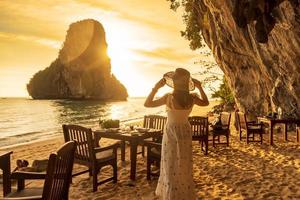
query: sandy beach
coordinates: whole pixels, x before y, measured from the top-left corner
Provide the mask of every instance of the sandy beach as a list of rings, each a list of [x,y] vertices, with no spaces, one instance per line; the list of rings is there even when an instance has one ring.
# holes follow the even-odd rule
[[[300,199],[300,191],[299,187],[300,179],[300,145],[296,143],[295,133],[289,132],[289,142],[285,142],[282,138],[282,133],[275,133],[275,140],[276,146],[272,147],[268,145],[268,135],[264,135],[264,144],[251,144],[247,145],[245,141],[240,142],[237,133],[232,125],[231,130],[230,147],[220,146],[214,148],[210,144],[208,156],[205,156],[201,150],[198,142],[193,142],[194,174],[194,179],[198,196],[202,199]],[[81,175],[74,178],[70,190],[70,199],[94,200],[117,199],[143,199],[148,200],[157,199],[154,194],[155,189],[157,182],[157,177],[147,182],[146,175],[146,158],[138,154],[137,175],[135,186],[129,186],[130,161],[129,158],[129,146],[127,146],[126,153],[126,162],[122,163],[120,159],[120,151],[118,161],[118,181],[115,185],[111,182],[99,186],[97,192],[92,192],[92,179],[86,174]],[[31,164],[34,159],[45,159],[63,143],[63,137],[56,138],[5,149],[13,151],[12,158],[12,170],[16,165],[16,159],[27,159]],[[192,115],[204,115],[211,109],[212,103],[209,107],[203,108],[194,108]],[[111,175],[112,170],[108,167],[102,169],[98,179]],[[43,181],[26,181],[26,187],[43,186]],[[101,144],[106,145],[113,141],[104,139]],[[74,170],[79,170],[84,168],[75,164]]]

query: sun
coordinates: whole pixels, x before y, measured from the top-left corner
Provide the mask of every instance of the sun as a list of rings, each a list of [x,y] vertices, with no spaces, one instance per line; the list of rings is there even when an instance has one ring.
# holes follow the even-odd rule
[[[112,73],[117,77],[117,79],[121,81],[125,86],[130,96],[143,96],[144,94],[144,88],[143,84],[145,83],[143,79],[144,74],[139,73],[136,67],[137,67],[134,61],[134,59],[138,56],[131,51],[130,50],[123,47],[123,48],[117,45],[115,47],[111,45],[107,52],[109,57],[111,58]]]
[[[144,88],[143,84],[145,83],[144,74],[139,72],[137,64],[136,64],[140,59],[139,55],[133,50],[133,46],[132,41],[134,41],[134,37],[123,32],[121,36],[119,32],[108,31],[106,36],[108,45],[107,53],[111,60],[112,72],[117,78],[119,80],[125,85],[130,96],[144,96]]]

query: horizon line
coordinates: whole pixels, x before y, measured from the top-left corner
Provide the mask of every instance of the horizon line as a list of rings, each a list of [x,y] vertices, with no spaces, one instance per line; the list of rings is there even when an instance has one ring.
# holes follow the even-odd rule
[[[30,96],[0,96],[0,98],[33,98]],[[130,98],[143,98],[148,96],[127,96]]]

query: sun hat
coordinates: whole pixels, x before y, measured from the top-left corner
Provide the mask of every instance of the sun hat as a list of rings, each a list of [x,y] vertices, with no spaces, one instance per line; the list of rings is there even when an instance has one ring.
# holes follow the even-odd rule
[[[178,68],[174,71],[167,72],[164,76],[163,76],[166,81],[166,84],[171,87],[177,90],[187,91],[191,91],[195,89],[195,88],[194,84],[190,75],[190,72],[185,69],[181,68]]]

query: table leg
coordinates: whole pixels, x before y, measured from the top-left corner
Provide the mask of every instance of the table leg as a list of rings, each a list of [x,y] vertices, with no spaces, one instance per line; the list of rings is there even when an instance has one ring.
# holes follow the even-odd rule
[[[273,142],[273,129],[274,125],[271,121],[270,126],[270,145],[271,145],[275,144]]]
[[[136,168],[137,152],[137,148],[138,142],[134,140],[133,140],[131,141],[130,142],[130,152],[131,166],[130,179],[134,181],[135,181],[136,172]]]
[[[3,196],[4,196],[8,195],[11,191],[11,183],[10,176],[11,172],[10,161],[10,155],[5,156],[1,162],[1,166],[0,166],[3,171]]]
[[[287,123],[284,123],[284,138],[286,142],[288,140],[287,129]]]
[[[124,161],[125,161],[125,145],[126,145],[124,140],[122,140],[121,143],[121,160]]]

